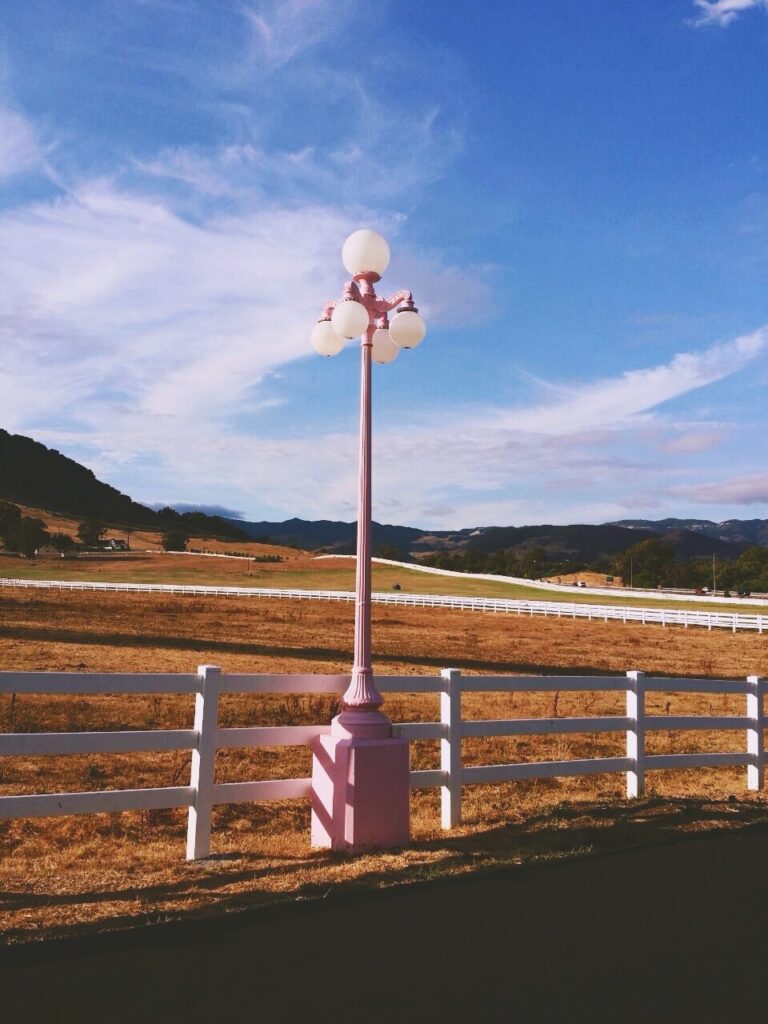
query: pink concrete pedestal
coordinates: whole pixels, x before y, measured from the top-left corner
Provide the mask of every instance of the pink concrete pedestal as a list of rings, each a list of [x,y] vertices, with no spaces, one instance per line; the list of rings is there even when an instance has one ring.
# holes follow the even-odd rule
[[[312,846],[356,852],[374,848],[404,847],[410,840],[410,784],[409,745],[407,740],[388,737],[366,738],[332,734],[318,737],[312,742],[313,760],[311,832]],[[333,732],[341,732],[337,725],[335,719]]]

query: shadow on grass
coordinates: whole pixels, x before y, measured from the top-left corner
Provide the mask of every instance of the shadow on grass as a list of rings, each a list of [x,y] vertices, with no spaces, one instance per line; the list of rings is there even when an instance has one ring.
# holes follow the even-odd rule
[[[577,856],[599,855],[696,839],[750,827],[768,826],[768,804],[733,800],[715,801],[704,799],[654,797],[625,804],[595,802],[559,805],[517,823],[504,823],[484,830],[462,835],[449,834],[426,840],[416,840],[408,848],[414,852],[434,853],[445,851],[443,857],[400,869],[387,865],[386,870],[369,872],[345,883],[343,887],[369,889],[404,882],[441,879],[505,871],[527,865],[555,862]],[[303,886],[302,895],[326,892],[327,886]]]
[[[656,797],[625,804],[597,802],[560,805],[516,823],[505,823],[480,831],[414,840],[406,850],[368,855],[377,865],[353,878],[338,880],[338,868],[351,861],[350,855],[318,850],[298,857],[268,857],[258,853],[232,851],[225,855],[185,865],[185,876],[159,884],[71,894],[0,892],[0,902],[8,909],[113,903],[139,907],[134,913],[115,913],[93,925],[56,926],[36,931],[35,937],[70,937],[170,921],[193,921],[239,911],[321,900],[328,896],[351,896],[418,883],[450,882],[504,874],[529,866],[563,862],[580,857],[611,854],[742,831],[746,828],[768,827],[768,804],[761,802],[715,801],[703,799],[671,799]],[[253,884],[233,893],[230,887],[267,878],[284,877],[314,873],[322,876],[283,891]],[[20,927],[6,930],[2,939],[10,944],[33,937]],[[164,901],[188,899],[189,908],[164,907]],[[326,879],[322,877],[324,868],[334,869]]]
[[[193,637],[124,633],[109,633],[52,627],[0,626],[0,638],[28,641],[129,648],[151,648],[259,656],[285,658],[315,662],[319,660],[346,663],[350,661],[350,650],[345,648],[301,646],[295,647]],[[606,676],[621,674],[603,667],[560,665],[495,659],[480,659],[450,656],[429,656],[374,650],[373,659],[380,664],[401,664],[405,660],[411,665],[438,670],[448,666],[469,671],[500,673]]]

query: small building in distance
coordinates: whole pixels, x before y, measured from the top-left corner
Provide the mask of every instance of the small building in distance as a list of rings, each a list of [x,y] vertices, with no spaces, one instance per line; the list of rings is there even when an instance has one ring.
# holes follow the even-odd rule
[[[108,538],[98,542],[96,546],[91,550],[108,551],[128,551],[129,549],[127,540],[116,538]]]
[[[623,587],[623,579],[617,576],[585,570],[577,572],[557,575],[546,578],[544,582],[582,587],[607,588],[615,588],[619,589]]]

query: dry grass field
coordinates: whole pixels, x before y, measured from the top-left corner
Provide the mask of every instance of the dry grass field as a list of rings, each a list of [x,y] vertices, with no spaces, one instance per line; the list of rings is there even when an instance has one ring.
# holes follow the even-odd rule
[[[414,843],[406,850],[352,858],[308,849],[308,802],[221,806],[214,814],[213,858],[195,865],[184,862],[185,812],[167,811],[24,820],[0,823],[0,928],[6,941],[20,941],[96,927],[111,928],[187,914],[221,912],[278,900],[314,898],[350,886],[387,885],[662,839],[688,831],[739,826],[768,819],[763,797],[747,799],[743,770],[650,773],[648,798],[628,805],[623,799],[624,777],[612,776],[465,787],[465,824],[451,833],[440,832],[437,790],[417,792],[412,801]],[[0,670],[188,672],[203,662],[240,672],[348,672],[354,611],[350,605],[151,595],[0,591]],[[742,677],[751,673],[768,674],[768,652],[764,636],[428,610],[374,607],[374,668],[381,674],[432,674],[449,665],[470,673],[619,673],[633,667],[654,674]],[[193,702],[190,696],[146,697],[0,696],[0,730],[25,731],[191,727]],[[175,753],[4,759],[0,765],[0,792],[16,793],[186,784],[190,756]],[[621,754],[624,736],[592,735],[465,740],[465,764]],[[623,713],[621,694],[470,695],[464,698],[464,717],[490,718]],[[222,700],[222,726],[327,722],[335,710],[333,698],[230,695]],[[301,748],[221,751],[216,767],[219,782],[308,775],[309,752]],[[651,713],[743,714],[741,698],[659,695],[648,701]],[[742,735],[705,733],[652,734],[651,751],[744,749]],[[436,719],[436,696],[397,695],[387,700],[387,711],[395,721]],[[413,744],[413,767],[437,767],[438,743]]]
[[[236,558],[220,559],[203,556],[154,553],[139,555],[105,555],[70,558],[49,557],[30,560],[0,555],[0,577],[42,580],[46,579],[88,582],[114,582],[293,588],[323,590],[353,591],[355,578],[354,560],[350,558],[318,558],[309,553],[272,545],[226,543],[197,538],[190,546],[203,548],[216,547],[247,551],[252,555],[278,555],[282,561],[265,563]],[[374,563],[372,576],[373,590],[388,592],[397,583],[402,593],[489,597],[531,600],[659,608],[663,603],[653,598],[631,597],[619,591],[615,596],[594,595],[589,589],[574,588],[570,591],[548,591],[526,586],[457,576],[445,576]],[[668,606],[679,610],[686,609],[766,614],[767,608],[746,604],[705,604],[693,598],[689,601],[668,601]]]

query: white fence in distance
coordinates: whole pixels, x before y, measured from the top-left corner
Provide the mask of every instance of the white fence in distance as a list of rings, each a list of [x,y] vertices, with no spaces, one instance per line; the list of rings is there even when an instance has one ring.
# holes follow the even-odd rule
[[[591,621],[655,624],[666,626],[701,627],[709,630],[723,628],[735,632],[743,630],[761,633],[768,631],[768,615],[635,606],[599,605],[577,602],[546,601],[466,596],[376,592],[371,595],[373,604],[429,608],[445,608],[479,612],[551,617],[559,619],[585,619]],[[18,588],[152,593],[182,595],[268,598],[341,602],[355,602],[355,593],[345,591],[243,587],[179,584],[121,583],[0,578],[0,588]]]
[[[619,677],[547,676],[532,677],[463,676],[459,670],[446,669],[435,677],[401,676],[376,678],[381,692],[432,693],[440,695],[440,721],[396,724],[393,732],[408,740],[440,740],[440,769],[411,771],[411,787],[441,787],[441,825],[448,830],[461,821],[462,785],[624,772],[628,799],[642,795],[647,770],[733,766],[746,766],[748,790],[760,790],[764,781],[764,696],[768,680],[755,675],[743,680],[648,677],[636,670]],[[228,728],[218,727],[219,696],[223,693],[343,693],[350,677],[339,675],[265,675],[223,674],[217,666],[205,665],[194,674],[116,674],[0,672],[0,693],[88,694],[195,693],[195,711],[192,729],[57,733],[8,733],[0,735],[0,755],[21,756],[189,750],[193,753],[189,786],[24,795],[0,795],[0,819],[165,808],[188,807],[187,860],[209,856],[213,805],[310,797],[311,778],[221,783],[215,782],[215,755],[222,748],[303,745],[331,729],[328,725]],[[467,737],[624,732],[626,737],[626,756],[524,763],[463,766],[461,743]],[[626,715],[467,721],[462,717],[462,693],[491,692],[625,692]],[[744,716],[647,716],[644,697],[648,692],[742,694],[746,700]],[[745,733],[745,750],[729,752],[648,755],[644,739],[650,730],[679,730],[725,730]]]
[[[550,579],[540,580],[486,573],[470,573],[427,566],[418,562],[404,562],[375,557],[371,561],[384,565],[399,567],[403,569],[442,576],[469,579],[515,585],[523,587],[567,594],[573,593],[573,584],[558,584]],[[698,595],[692,590],[686,591],[668,588],[656,589],[611,586],[601,587],[590,584],[588,588],[589,595],[615,597],[620,594],[652,601],[694,601],[699,605],[713,604],[740,605],[744,604],[744,598],[710,594],[706,595]],[[750,596],[747,604],[768,607],[768,597],[764,594]],[[328,559],[355,558],[348,555],[318,555],[317,559]]]

